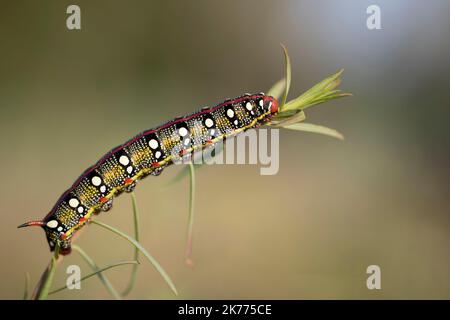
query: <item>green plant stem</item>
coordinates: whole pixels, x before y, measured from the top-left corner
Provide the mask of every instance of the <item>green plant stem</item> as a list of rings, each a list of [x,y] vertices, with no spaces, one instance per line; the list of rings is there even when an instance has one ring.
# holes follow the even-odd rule
[[[281,103],[279,107],[280,111],[282,111],[286,103],[291,83],[291,64],[290,59],[287,48],[282,44],[281,45],[283,49],[285,60],[285,68],[286,74],[285,78],[286,80],[284,94],[283,94]]]
[[[132,191],[131,195],[133,211],[134,231],[134,237],[137,242],[139,242],[140,235],[139,234],[139,213],[135,194]],[[125,296],[129,294],[133,289],[135,285],[137,276],[138,265],[136,264],[137,265],[133,265],[131,275],[130,281],[129,281],[128,285],[122,293],[122,296]],[[139,250],[136,246],[134,252],[134,260],[138,261],[139,255]]]
[[[72,249],[76,251],[77,251],[86,262],[94,271],[96,273],[100,280],[115,299],[120,300],[122,299],[121,295],[116,290],[111,283],[104,274],[100,272],[100,269],[94,261],[95,260],[91,259],[89,255],[82,249],[78,246],[73,244]]]
[[[318,133],[332,137],[342,140],[344,140],[344,136],[339,132],[336,130],[323,126],[302,122],[304,123],[296,123],[289,125],[284,126],[282,127],[288,129],[293,130],[302,131],[314,133]]]
[[[91,223],[95,224],[108,230],[116,234],[125,239],[136,247],[144,255],[160,274],[175,294],[178,295],[177,290],[173,282],[169,276],[162,267],[152,255],[139,243],[133,239],[133,238],[119,230],[113,227],[99,221],[92,220]]]
[[[54,254],[53,254],[50,262],[46,269],[43,273],[34,291],[32,298],[34,300],[43,300],[47,299],[51,286],[53,282],[56,266],[59,256],[59,245],[57,244],[55,248]]]
[[[278,99],[282,96],[283,92],[285,92],[286,84],[286,80],[284,77],[277,82],[268,90],[267,95],[275,98]]]
[[[29,288],[30,276],[28,272],[26,272],[25,277],[25,284],[24,289],[23,300],[27,300],[28,298],[29,292]]]
[[[117,262],[109,265],[105,267],[98,269],[98,271],[93,272],[83,277],[79,280],[73,284],[80,283],[85,280],[101,273],[109,269],[120,266],[132,264],[136,265],[140,263],[137,261],[120,261],[122,262]],[[63,290],[67,289],[67,286],[63,286],[61,287],[50,292],[49,291],[49,295],[54,294]]]
[[[185,259],[186,265],[193,266],[192,254],[193,236],[194,214],[194,210],[195,188],[195,169],[193,163],[189,163],[190,175],[190,187],[189,210],[188,227],[187,236],[187,241]]]

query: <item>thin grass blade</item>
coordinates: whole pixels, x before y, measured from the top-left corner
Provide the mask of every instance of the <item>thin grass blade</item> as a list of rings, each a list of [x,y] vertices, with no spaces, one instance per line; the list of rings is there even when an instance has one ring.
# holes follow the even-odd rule
[[[29,287],[30,277],[29,272],[26,272],[25,277],[25,284],[24,289],[23,300],[28,300],[29,292]]]
[[[132,192],[131,195],[133,211],[134,230],[135,234],[134,235],[134,239],[138,242],[140,241],[139,230],[139,212],[136,199],[134,192]],[[134,288],[137,276],[138,265],[137,264],[132,267],[131,277],[129,283],[126,288],[122,293],[122,296],[125,296],[129,294],[133,289]],[[134,260],[138,261],[139,255],[139,251],[135,246],[134,253]]]
[[[224,148],[223,143],[217,143],[214,147],[210,154],[205,153],[203,152],[196,154],[195,152],[194,157],[192,162],[196,170],[201,168],[205,163],[212,163],[212,158],[218,156],[222,152]],[[184,178],[190,174],[190,170],[189,166],[183,166],[183,167],[176,176],[165,185],[165,188],[170,187],[184,179]],[[201,160],[199,158],[201,153]]]
[[[282,44],[281,45],[283,49],[285,60],[285,77],[286,81],[284,91],[284,93],[282,97],[281,103],[279,107],[280,111],[283,111],[286,103],[291,83],[291,63],[287,48]]]
[[[339,85],[341,81],[340,77],[344,70],[342,69],[334,74],[328,77],[320,82],[298,97],[292,100],[287,103],[282,111],[295,110],[303,110],[309,107],[334,99],[347,96],[352,96],[348,93],[343,93],[339,90],[335,90]]]
[[[75,284],[80,283],[83,281],[110,269],[120,266],[134,264],[132,265],[137,265],[140,263],[137,261],[121,261],[119,262],[113,263],[105,267],[99,269],[83,277],[79,280],[74,283]],[[51,295],[64,290],[67,289],[67,286],[63,286],[50,292],[49,295]]]
[[[270,96],[271,96],[279,100],[285,90],[286,84],[286,79],[284,78],[278,81],[268,90],[267,95]]]
[[[185,261],[187,265],[192,267],[194,264],[192,258],[193,233],[194,217],[194,210],[195,188],[195,166],[191,163],[189,164],[190,174],[190,187],[189,210],[188,228],[187,233],[187,243],[186,248]]]
[[[139,243],[133,239],[133,238],[119,230],[113,227],[99,221],[92,220],[91,223],[95,224],[104,228],[116,234],[125,239],[139,249],[139,250],[149,261],[160,274],[175,294],[178,295],[177,290],[173,282],[169,276],[166,272],[153,256]]]
[[[190,170],[189,166],[183,166],[183,168],[179,171],[177,175],[170,180],[165,186],[166,188],[169,187],[170,187],[177,183],[181,181],[190,174]],[[198,169],[202,166],[204,165],[202,164],[194,164],[195,168]]]
[[[117,300],[121,300],[122,298],[121,296],[113,286],[109,280],[103,273],[99,272],[100,269],[94,261],[85,251],[78,246],[73,244],[72,249],[76,251],[77,251],[86,262],[96,273],[98,277],[103,284],[113,297]]]
[[[297,123],[282,127],[284,128],[293,130],[309,132],[313,133],[317,133],[333,137],[342,140],[344,140],[344,136],[339,132],[336,130],[324,126],[308,123],[303,123]]]
[[[33,299],[39,300],[43,300],[47,299],[49,292],[53,282],[54,276],[56,269],[56,262],[59,257],[59,246],[57,243],[54,253],[48,266],[42,275],[40,280],[34,292]]]
[[[285,126],[300,122],[304,121],[306,118],[306,116],[304,112],[303,111],[299,111],[292,116],[281,118],[283,120],[273,121],[272,119],[271,124],[271,125],[277,127],[285,127]]]

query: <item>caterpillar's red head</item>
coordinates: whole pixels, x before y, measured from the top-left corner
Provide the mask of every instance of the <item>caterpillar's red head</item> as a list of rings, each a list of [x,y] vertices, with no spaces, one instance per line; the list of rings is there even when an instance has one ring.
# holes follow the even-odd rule
[[[20,225],[17,227],[20,228],[34,226],[39,226],[43,228],[46,234],[47,240],[51,251],[54,251],[58,242],[60,248],[59,252],[63,255],[69,254],[71,251],[71,243],[70,239],[65,239],[60,236],[62,235],[55,226],[56,220],[50,220],[48,221],[30,221]]]
[[[279,104],[276,98],[275,98],[271,96],[265,96],[264,99],[264,105],[268,105],[267,106],[272,114],[276,114],[278,111]]]

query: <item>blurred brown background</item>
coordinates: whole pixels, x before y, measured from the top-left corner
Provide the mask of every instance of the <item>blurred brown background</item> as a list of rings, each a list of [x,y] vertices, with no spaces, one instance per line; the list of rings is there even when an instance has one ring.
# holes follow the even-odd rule
[[[182,298],[287,298],[292,299],[329,298],[450,298],[449,137],[450,2],[444,1],[199,1],[12,1],[2,3],[0,13],[0,122],[1,156],[0,298],[15,299],[22,296],[25,273],[29,270],[33,286],[51,256],[41,229],[15,229],[22,221],[43,217],[66,188],[105,152],[141,131],[177,116],[243,93],[265,91],[284,74],[280,41],[289,48],[293,64],[292,98],[340,68],[345,68],[343,88],[355,96],[316,107],[308,112],[308,121],[336,128],[346,136],[345,142],[314,134],[281,131],[280,170],[277,176],[260,176],[258,166],[206,166],[198,171],[194,249],[195,269],[186,268],[183,261],[188,211],[188,180],[168,189],[163,187],[180,169],[171,167],[159,178],[148,178],[138,186],[136,193],[141,213],[142,242],[173,277]],[[132,259],[131,245],[96,226],[88,226],[77,242],[101,267],[117,260]],[[136,289],[129,298],[174,298],[163,280],[143,258]],[[124,195],[116,200],[112,211],[97,218],[132,233],[131,199]],[[63,299],[102,299],[111,297],[96,277],[82,283],[82,290],[65,291],[52,297]],[[69,4],[79,4],[82,15],[82,31],[67,31],[65,10]],[[366,268],[373,263],[382,269],[382,291],[366,289]],[[369,31],[366,26],[368,4],[379,4],[382,14],[382,30]],[[69,255],[57,272],[55,287],[65,283],[65,266],[78,263],[86,274],[91,271],[76,253]],[[128,283],[130,267],[121,267],[106,273],[119,291]]]

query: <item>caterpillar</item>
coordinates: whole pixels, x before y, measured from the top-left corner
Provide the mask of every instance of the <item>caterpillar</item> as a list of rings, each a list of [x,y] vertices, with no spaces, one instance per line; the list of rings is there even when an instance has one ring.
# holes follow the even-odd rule
[[[114,197],[124,192],[132,192],[138,181],[149,175],[158,176],[164,168],[174,163],[177,157],[191,157],[194,151],[212,147],[220,141],[266,123],[278,112],[278,101],[273,97],[260,93],[258,94],[245,94],[236,98],[227,100],[213,107],[205,107],[198,111],[183,117],[176,118],[158,127],[144,131],[123,144],[111,150],[92,166],[85,170],[69,189],[64,192],[50,211],[42,220],[27,222],[17,227],[39,226],[43,228],[51,251],[58,245],[61,254],[66,255],[71,252],[71,240],[75,233],[81,228],[92,218],[92,214],[97,214],[111,209]]]

